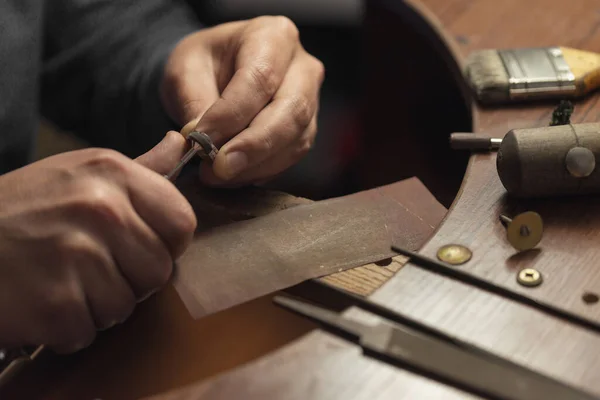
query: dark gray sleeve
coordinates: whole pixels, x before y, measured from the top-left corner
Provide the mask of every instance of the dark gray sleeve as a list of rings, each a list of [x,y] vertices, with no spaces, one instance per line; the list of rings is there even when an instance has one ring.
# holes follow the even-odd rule
[[[61,128],[75,133],[95,146],[115,148],[133,157],[150,148],[160,140],[169,129],[180,129],[166,115],[159,97],[159,85],[165,61],[173,48],[186,35],[202,28],[195,15],[183,2],[176,0],[53,0],[45,2],[44,57],[44,66],[41,78],[41,108],[43,116]]]

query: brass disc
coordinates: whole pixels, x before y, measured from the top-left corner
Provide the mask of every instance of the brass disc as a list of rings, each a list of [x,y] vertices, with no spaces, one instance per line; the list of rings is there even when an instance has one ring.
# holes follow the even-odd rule
[[[464,246],[455,244],[451,244],[442,247],[438,250],[437,255],[438,259],[449,264],[454,265],[460,265],[465,263],[471,259],[472,255],[471,250]]]
[[[513,218],[507,229],[507,238],[510,244],[517,250],[522,251],[531,249],[538,245],[541,240],[543,231],[543,222],[541,216],[534,212],[525,212]]]
[[[533,287],[537,286],[541,284],[543,280],[541,273],[537,269],[527,268],[520,271],[517,276],[517,280],[521,285],[529,287]]]

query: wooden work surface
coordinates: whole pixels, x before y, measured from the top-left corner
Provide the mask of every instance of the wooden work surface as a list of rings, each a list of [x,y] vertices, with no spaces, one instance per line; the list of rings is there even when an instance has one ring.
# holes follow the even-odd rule
[[[474,251],[472,261],[458,268],[540,301],[546,302],[597,322],[600,315],[600,304],[587,304],[581,299],[584,292],[600,293],[600,279],[597,263],[600,247],[599,205],[596,197],[538,201],[509,201],[495,171],[495,154],[471,156],[462,188],[446,219],[421,252],[433,257],[440,246],[455,243],[466,245]],[[596,377],[600,363],[600,337],[597,331],[561,320],[534,309],[424,270],[408,262],[390,281],[372,295],[371,299],[504,357],[591,392],[600,396],[600,380]],[[364,357],[358,348],[318,329],[280,350],[236,370],[170,395],[155,396],[162,399],[280,398],[293,399],[317,398],[338,399],[455,399],[476,398],[429,379]],[[593,0],[566,2],[558,0],[424,0],[412,1],[393,4],[414,19],[414,12],[435,15],[434,27],[445,30],[459,58],[476,49],[560,45],[600,52],[600,4]],[[500,137],[512,128],[548,125],[554,104],[473,110],[473,130]],[[527,210],[538,211],[545,220],[545,234],[538,249],[518,256],[506,241],[504,229],[497,219],[501,212],[512,214]],[[600,114],[599,94],[577,103],[572,122],[597,121]],[[541,271],[545,279],[540,287],[525,288],[516,284],[516,270],[531,265]],[[392,127],[394,122],[389,112],[402,109],[403,101],[386,103],[394,97],[389,95],[381,103],[381,126]],[[396,19],[396,32],[392,26],[393,19],[382,15],[380,10],[370,14],[378,16],[380,38],[401,33],[400,20]],[[406,82],[388,75],[387,89],[397,95]],[[378,165],[393,165],[392,161],[380,156]],[[388,52],[394,57],[394,45],[388,41]],[[355,317],[365,317],[356,310],[348,310]],[[409,60],[414,54],[397,51]]]

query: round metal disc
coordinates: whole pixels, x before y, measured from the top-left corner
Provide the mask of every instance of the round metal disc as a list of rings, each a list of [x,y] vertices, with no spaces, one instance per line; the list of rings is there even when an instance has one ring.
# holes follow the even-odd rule
[[[509,225],[507,229],[507,237],[510,244],[516,249],[520,251],[528,250],[534,248],[541,241],[543,230],[543,222],[541,216],[534,212],[526,212],[516,216]]]
[[[529,287],[533,287],[537,286],[541,284],[543,280],[541,273],[535,269],[527,268],[520,271],[517,276],[517,280],[521,285]]]
[[[470,260],[472,256],[472,252],[466,247],[461,245],[452,244],[441,247],[438,251],[437,254],[438,259],[452,265],[460,265],[465,263]]]

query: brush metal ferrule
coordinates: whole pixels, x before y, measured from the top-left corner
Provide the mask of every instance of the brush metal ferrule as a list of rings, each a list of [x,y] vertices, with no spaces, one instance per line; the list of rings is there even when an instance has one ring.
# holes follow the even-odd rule
[[[535,97],[542,97],[566,95],[572,94],[576,91],[575,77],[565,59],[559,47],[550,47],[546,48],[530,48],[499,50],[498,53],[509,77],[509,92],[511,99],[521,99]]]

